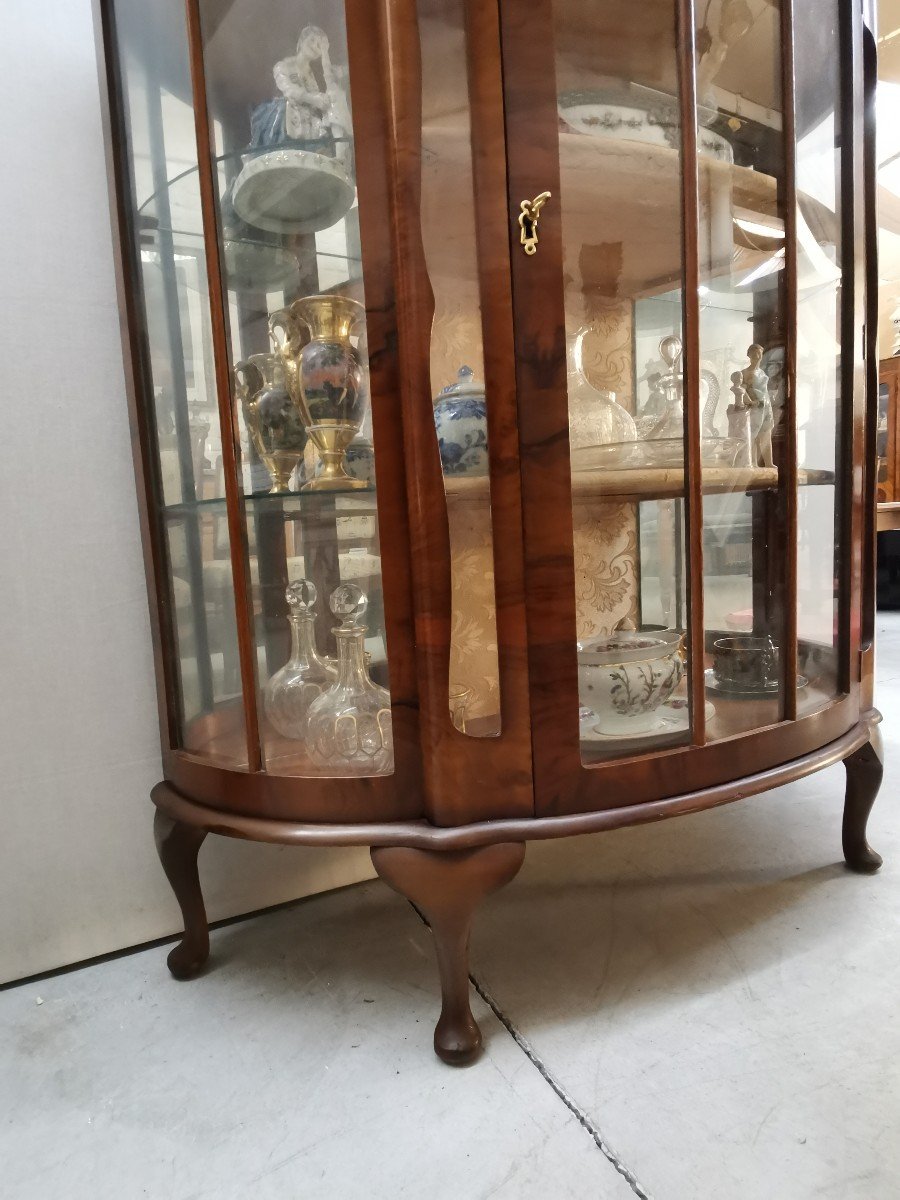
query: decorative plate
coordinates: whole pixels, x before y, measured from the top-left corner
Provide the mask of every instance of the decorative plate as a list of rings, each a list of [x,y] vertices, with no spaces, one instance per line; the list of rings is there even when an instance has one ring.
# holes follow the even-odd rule
[[[566,93],[559,98],[559,116],[572,131],[592,136],[611,137],[679,149],[681,137],[680,113],[674,98],[651,89],[640,88],[642,106],[618,103],[598,91],[585,90]],[[698,133],[698,151],[700,155],[730,164],[734,161],[733,148],[724,136],[701,127]]]

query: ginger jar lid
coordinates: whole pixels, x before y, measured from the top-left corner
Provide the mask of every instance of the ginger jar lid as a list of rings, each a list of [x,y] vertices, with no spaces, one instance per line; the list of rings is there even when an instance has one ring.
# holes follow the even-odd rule
[[[446,399],[467,398],[485,399],[485,388],[483,383],[476,378],[473,369],[466,365],[462,365],[459,369],[455,382],[441,389],[438,396],[438,402]]]

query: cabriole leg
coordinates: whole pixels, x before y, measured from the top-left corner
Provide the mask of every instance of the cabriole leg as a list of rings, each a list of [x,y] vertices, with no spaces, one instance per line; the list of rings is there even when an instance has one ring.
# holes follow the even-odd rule
[[[434,1050],[445,1062],[455,1065],[466,1065],[478,1056],[482,1043],[481,1032],[472,1014],[469,999],[469,936],[475,908],[486,895],[511,881],[523,864],[525,843],[502,843],[464,851],[439,852],[397,847],[376,847],[371,850],[372,861],[378,874],[388,885],[411,901],[424,914],[433,932],[442,992],[442,1011],[434,1033]]]
[[[842,832],[844,857],[851,870],[863,873],[873,873],[881,867],[883,859],[868,844],[866,833],[868,819],[881,785],[883,773],[883,746],[879,727],[873,724],[870,735],[870,741],[845,760],[847,780]]]
[[[197,856],[208,831],[195,826],[175,821],[161,810],[157,808],[154,820],[154,836],[161,863],[181,909],[185,928],[181,942],[168,954],[167,963],[172,976],[182,980],[192,978],[202,969],[209,955],[209,936],[207,919],[198,875]]]

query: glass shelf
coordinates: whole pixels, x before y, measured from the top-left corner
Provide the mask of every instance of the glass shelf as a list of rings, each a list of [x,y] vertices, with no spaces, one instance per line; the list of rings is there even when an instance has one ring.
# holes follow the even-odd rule
[[[198,187],[199,167],[194,164],[169,177],[162,187],[155,190],[137,207],[137,214],[144,215],[151,211],[152,207],[160,198],[163,192],[171,194],[179,185],[192,194]],[[275,149],[309,149],[308,144],[286,138],[276,146],[248,147],[214,156],[212,160],[214,168],[224,168],[231,164],[240,165],[254,158],[259,157]],[[202,226],[197,232],[202,237]],[[350,139],[336,139],[341,142]]]
[[[338,490],[282,493],[253,493],[244,495],[244,507],[249,512],[274,514],[280,512],[286,519],[315,518],[318,514],[330,515],[338,511],[344,515],[366,515],[377,511],[375,486],[362,488]],[[223,517],[227,515],[225,497],[215,497],[165,505],[163,511],[166,517],[173,519],[199,514]]]
[[[143,226],[144,239],[142,249],[144,255],[157,253],[147,240],[147,234],[165,235],[171,238],[177,254],[188,253],[190,257],[200,257],[206,252],[202,233],[180,227],[164,226],[157,222]],[[251,247],[255,249],[269,251],[282,249],[289,253],[289,237],[280,240],[275,234],[265,238],[260,230],[260,236],[242,232],[240,236],[225,236],[224,243],[227,251],[229,247]],[[331,260],[336,263],[347,263],[361,269],[361,257],[336,253],[317,248],[316,257],[325,260]]]
[[[319,292],[354,287],[361,293],[361,259],[353,232],[347,240],[348,222],[354,224],[355,210],[312,235],[298,235],[286,230],[277,232],[260,229],[238,218],[226,197],[230,192],[229,171],[260,152],[244,150],[215,158],[223,194],[221,224],[223,232],[223,277],[228,291],[233,294],[295,292],[302,279],[308,277],[310,259],[316,260]],[[171,259],[175,265],[192,260],[198,264],[198,275],[191,285],[198,290],[206,285],[205,246],[197,169],[196,165],[175,174],[145,200],[138,210],[142,260],[149,265],[161,265]]]

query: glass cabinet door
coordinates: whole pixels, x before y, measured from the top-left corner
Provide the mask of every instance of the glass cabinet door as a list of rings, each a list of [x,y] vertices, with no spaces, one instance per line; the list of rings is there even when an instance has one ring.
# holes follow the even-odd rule
[[[187,9],[167,3],[155,14],[133,0],[117,0],[116,19],[130,123],[133,181],[138,210],[159,461],[159,503],[168,534],[182,748],[276,774],[329,777],[391,775],[394,766],[369,364],[346,11],[344,5],[318,0],[260,6],[252,1],[192,0]],[[209,143],[197,155],[208,125]]]
[[[842,57],[851,43],[839,33],[837,0],[823,6],[781,0],[650,1],[636,10],[623,1],[550,0],[539,28],[526,31],[513,4],[506,5],[504,67],[508,90],[512,239],[520,189],[534,243],[514,262],[526,494],[534,537],[530,623],[538,632],[531,688],[539,724],[536,767],[551,809],[588,784],[560,748],[577,722],[580,767],[634,759],[633,780],[664,795],[666,761],[687,761],[680,748],[697,749],[698,780],[724,770],[727,739],[762,732],[784,754],[788,723],[833,705],[849,693],[848,520],[854,442],[843,340],[847,334],[841,189],[854,149],[842,132]],[[538,515],[559,437],[558,384],[565,378],[573,567],[561,602],[562,558],[553,562],[552,522]],[[548,290],[556,257],[562,304]],[[554,406],[551,420],[533,416],[539,404]],[[541,80],[554,79],[554,113]],[[568,691],[566,720],[559,715],[562,690]],[[556,714],[544,696],[557,690]]]

